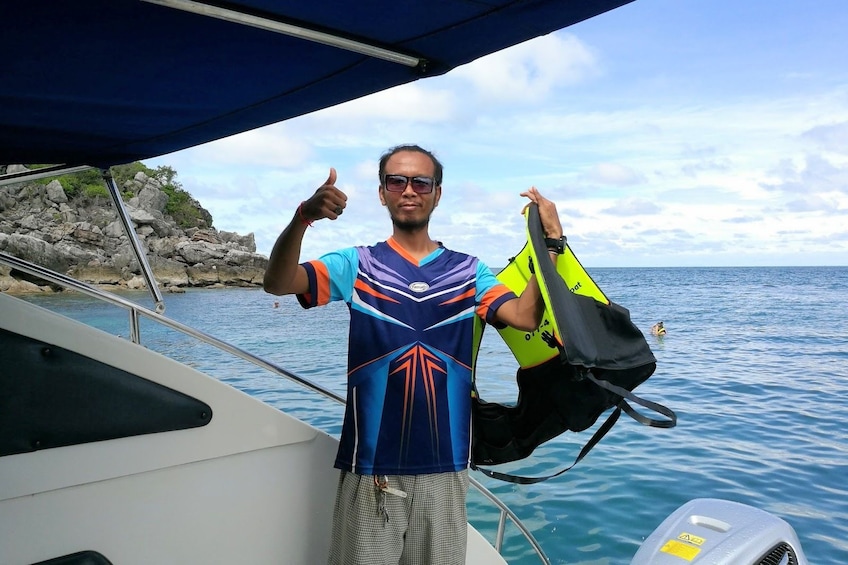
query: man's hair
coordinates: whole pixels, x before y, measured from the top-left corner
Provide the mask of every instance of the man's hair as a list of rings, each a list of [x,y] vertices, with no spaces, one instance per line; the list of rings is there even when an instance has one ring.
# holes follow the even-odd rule
[[[434,154],[415,144],[402,144],[394,147],[386,151],[381,157],[379,163],[379,180],[382,186],[385,174],[385,167],[388,160],[397,153],[406,151],[411,152],[417,152],[427,156],[432,162],[434,166],[434,182],[435,186],[440,186],[442,182],[443,170],[443,166]]]

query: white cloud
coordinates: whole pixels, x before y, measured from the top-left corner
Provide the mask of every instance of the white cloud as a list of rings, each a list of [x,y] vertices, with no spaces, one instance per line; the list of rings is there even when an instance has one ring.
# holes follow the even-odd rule
[[[599,163],[591,167],[587,175],[588,180],[599,183],[617,185],[630,185],[639,183],[644,181],[645,176],[629,167],[615,163]]]
[[[284,125],[277,124],[230,137],[198,147],[193,152],[198,160],[219,165],[237,165],[241,167],[273,167],[292,168],[302,165],[314,157],[314,151],[305,139],[295,138],[289,135]]]
[[[614,206],[604,209],[603,212],[614,216],[621,216],[631,218],[635,216],[658,214],[662,208],[654,202],[638,198],[631,198],[616,202]]]
[[[848,155],[848,121],[843,122],[819,125],[813,127],[802,135],[810,139],[824,148],[844,155]]]
[[[534,103],[551,97],[557,88],[578,83],[599,75],[597,58],[591,49],[572,34],[563,33],[544,36],[488,56],[457,69],[451,73],[452,77],[470,82],[474,90],[473,96],[481,99],[502,102]]]
[[[419,83],[412,83],[383,91],[324,110],[310,117],[317,122],[326,123],[341,120],[357,123],[376,119],[382,122],[391,121],[399,121],[403,123],[442,122],[449,120],[454,116],[456,102],[454,93],[438,89],[428,88]]]

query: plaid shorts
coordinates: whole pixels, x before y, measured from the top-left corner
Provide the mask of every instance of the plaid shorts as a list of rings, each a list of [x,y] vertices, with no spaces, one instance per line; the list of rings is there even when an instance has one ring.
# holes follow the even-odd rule
[[[341,471],[335,504],[329,565],[464,565],[466,557],[467,529],[466,496],[469,484],[468,470],[435,474],[388,476],[389,486],[407,493],[407,497],[382,492],[375,483],[375,477]]]

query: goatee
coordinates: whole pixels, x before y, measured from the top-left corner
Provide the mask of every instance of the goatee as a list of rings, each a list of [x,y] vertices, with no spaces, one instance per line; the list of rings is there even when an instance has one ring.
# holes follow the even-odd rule
[[[429,221],[429,217],[422,220],[403,220],[393,217],[392,218],[393,224],[397,229],[408,232],[416,232],[427,228]]]

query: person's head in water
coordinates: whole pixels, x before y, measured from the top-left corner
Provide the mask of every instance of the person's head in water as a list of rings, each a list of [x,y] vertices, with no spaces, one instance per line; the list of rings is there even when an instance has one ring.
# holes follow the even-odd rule
[[[379,197],[381,202],[387,209],[394,225],[398,229],[411,232],[426,229],[433,211],[438,204],[441,194],[441,186],[443,171],[443,166],[433,154],[417,145],[399,145],[384,153],[379,162]]]
[[[659,321],[651,327],[651,334],[660,336],[666,334],[666,330],[664,326],[664,321]]]

